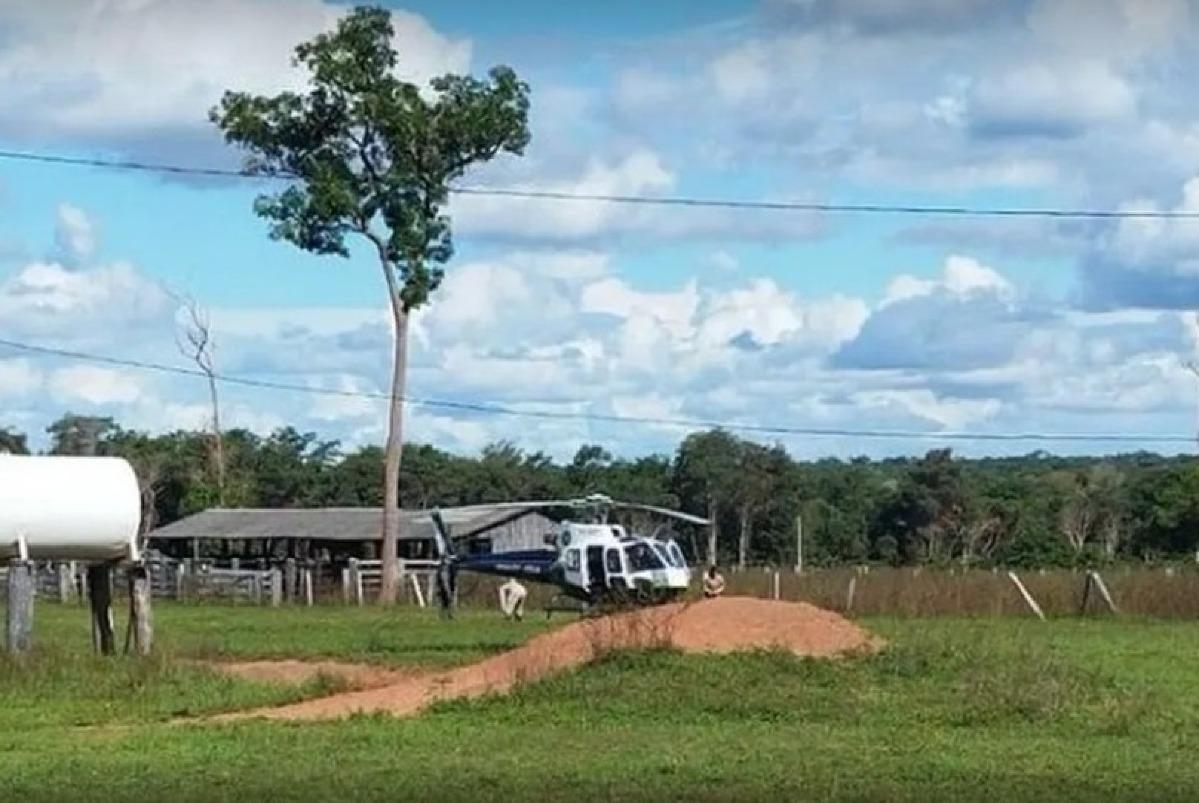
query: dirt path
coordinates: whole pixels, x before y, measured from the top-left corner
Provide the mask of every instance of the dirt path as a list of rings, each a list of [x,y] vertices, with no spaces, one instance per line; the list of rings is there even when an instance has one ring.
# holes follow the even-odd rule
[[[220,721],[260,718],[293,720],[334,719],[357,713],[385,713],[397,716],[413,715],[438,700],[468,697],[507,691],[518,684],[584,664],[612,650],[669,646],[691,652],[729,652],[759,649],[786,649],[801,655],[826,657],[878,648],[882,643],[839,615],[807,604],[732,597],[690,604],[680,603],[578,622],[534,638],[520,647],[475,664],[442,672],[406,676],[393,682],[289,705],[235,712],[211,718]],[[282,669],[274,661],[243,665],[263,677],[296,675],[298,662],[282,662],[290,666]]]

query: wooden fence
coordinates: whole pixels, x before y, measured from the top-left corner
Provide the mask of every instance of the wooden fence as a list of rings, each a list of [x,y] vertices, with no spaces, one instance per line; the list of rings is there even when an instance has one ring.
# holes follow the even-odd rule
[[[1111,612],[1166,618],[1199,618],[1199,568],[1184,566],[1141,567],[1131,565],[1108,567],[1094,574],[1085,570],[1019,570],[850,567],[810,570],[798,575],[790,569],[756,568],[726,573],[727,593],[804,602],[855,616],[995,616],[1076,615],[1082,612]],[[372,604],[377,597],[381,576],[380,561],[351,561],[345,566],[315,566],[289,561],[273,566],[240,567],[235,560],[223,565],[155,557],[148,561],[153,596],[188,601],[223,600],[259,605]],[[86,592],[83,563],[37,563],[34,587],[39,598],[83,604]],[[400,603],[421,606],[435,605],[435,561],[400,561]],[[500,579],[463,573],[459,577],[458,602],[465,607],[495,607]],[[553,587],[530,584],[529,609],[540,607],[556,593]],[[114,574],[114,590],[123,595],[127,585],[121,571]],[[6,588],[7,569],[0,565],[0,595]]]

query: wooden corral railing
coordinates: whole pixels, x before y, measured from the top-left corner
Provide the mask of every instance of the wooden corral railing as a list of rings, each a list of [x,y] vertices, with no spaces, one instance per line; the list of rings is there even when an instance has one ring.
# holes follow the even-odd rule
[[[424,607],[435,600],[435,585],[438,562],[434,560],[401,560],[397,561],[400,580],[400,601],[411,603]],[[345,604],[363,605],[367,601],[376,597],[381,586],[382,572],[382,561],[350,559],[348,566],[341,570],[342,597]]]
[[[804,602],[856,616],[1032,616],[1037,609],[1047,616],[1076,615],[1085,610],[1168,618],[1199,618],[1199,567],[1183,564],[1151,567],[1131,565],[1110,566],[1094,573],[1083,570],[1037,570],[849,567],[808,570],[802,573],[765,567],[726,572],[727,593]],[[351,560],[345,567],[326,564],[323,581],[314,566],[286,560],[270,567],[242,568],[235,559],[223,565],[153,556],[148,561],[154,597],[189,600],[228,599],[253,604],[371,604],[377,595],[381,577],[381,562]],[[36,568],[36,594],[43,599],[83,603],[86,592],[83,564],[40,562]],[[435,604],[435,561],[401,561],[401,602],[422,606]],[[496,607],[501,579],[464,573],[459,575],[458,603],[470,607]],[[529,584],[529,609],[540,607],[556,593],[554,587]],[[114,590],[121,596],[127,587],[121,571],[114,576]],[[6,589],[7,569],[0,565],[0,594]]]

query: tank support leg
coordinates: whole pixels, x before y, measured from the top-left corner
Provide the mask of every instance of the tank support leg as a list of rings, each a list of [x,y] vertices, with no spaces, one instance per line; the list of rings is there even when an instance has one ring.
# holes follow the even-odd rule
[[[9,654],[20,654],[28,651],[31,643],[34,597],[33,566],[28,560],[17,559],[8,562],[6,631],[7,635],[7,650]]]
[[[105,655],[111,655],[115,652],[112,612],[111,608],[112,586],[112,567],[108,564],[97,564],[88,566],[87,573],[88,594],[91,608],[93,644],[97,651]]]
[[[149,571],[144,564],[138,564],[131,568],[128,573],[130,616],[126,635],[125,652],[129,652],[131,639],[134,650],[137,655],[150,655],[153,642],[153,620],[151,610],[151,587]]]

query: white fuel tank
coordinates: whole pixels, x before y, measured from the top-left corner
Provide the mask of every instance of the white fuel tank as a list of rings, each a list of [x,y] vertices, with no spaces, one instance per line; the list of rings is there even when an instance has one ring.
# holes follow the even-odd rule
[[[0,455],[0,558],[7,559],[19,556],[19,541],[24,539],[30,559],[99,561],[135,556],[141,515],[141,496],[136,475],[129,463],[120,458],[98,457],[36,456]]]

